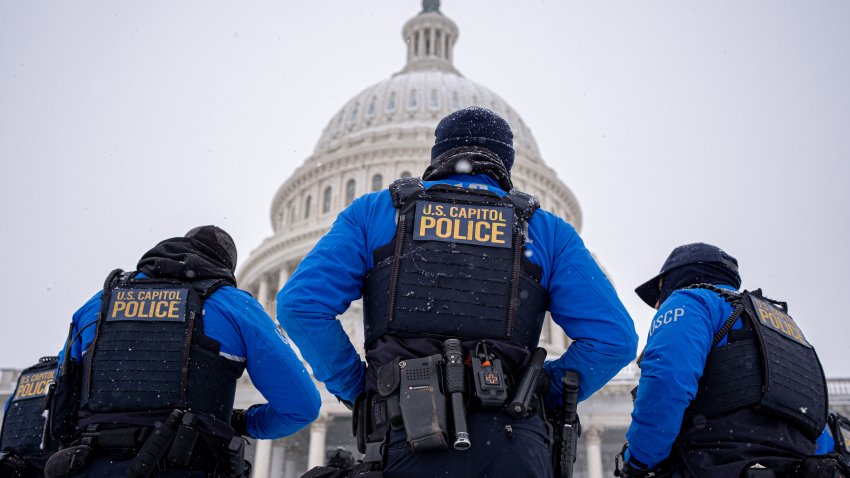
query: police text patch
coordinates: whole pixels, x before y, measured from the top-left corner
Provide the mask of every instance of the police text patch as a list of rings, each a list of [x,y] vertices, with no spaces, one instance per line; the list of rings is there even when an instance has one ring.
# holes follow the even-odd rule
[[[800,329],[790,316],[768,302],[751,295],[750,297],[761,324],[780,333],[782,335],[809,348],[809,346]]]
[[[414,240],[432,240],[446,242],[456,242],[486,246],[512,248],[513,222],[512,208],[508,207],[501,207],[453,204],[425,201],[419,201],[417,205],[414,226]]]
[[[186,306],[188,293],[188,289],[114,289],[112,293],[106,320],[111,321],[129,320],[138,321],[184,321],[186,313]]]
[[[48,392],[49,386],[54,382],[55,370],[46,370],[48,371],[32,372],[24,374],[20,377],[13,401],[25,399],[44,397]]]

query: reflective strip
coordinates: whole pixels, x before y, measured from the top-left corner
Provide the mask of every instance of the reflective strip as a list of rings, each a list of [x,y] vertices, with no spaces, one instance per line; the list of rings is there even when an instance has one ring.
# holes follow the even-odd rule
[[[246,358],[222,352],[220,350],[219,355],[229,360],[236,362],[246,362]]]

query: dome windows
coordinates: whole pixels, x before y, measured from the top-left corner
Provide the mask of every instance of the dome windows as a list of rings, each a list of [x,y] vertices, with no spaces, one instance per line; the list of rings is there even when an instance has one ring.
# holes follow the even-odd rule
[[[360,105],[359,103],[355,103],[353,108],[351,111],[349,118],[349,124],[350,124],[354,123],[357,117],[359,110]]]
[[[396,92],[392,91],[389,96],[386,107],[386,111],[389,112],[394,112],[396,109]]]
[[[440,104],[438,91],[436,89],[432,89],[430,93],[429,102],[429,107],[431,110],[435,110],[439,109]]]
[[[455,110],[459,109],[461,104],[460,101],[459,93],[456,91],[452,91],[451,96],[451,107],[454,111]]]
[[[327,186],[324,190],[323,194],[322,207],[322,213],[326,214],[331,211],[332,199],[332,186]]]
[[[376,174],[372,177],[371,192],[375,192],[379,191],[383,189],[383,176],[380,174]]]
[[[376,96],[372,96],[369,103],[368,104],[365,117],[370,118],[374,116],[377,101],[377,97]]]
[[[312,204],[312,196],[308,195],[305,200],[304,213],[304,218],[305,220],[309,218]]]
[[[354,179],[350,179],[346,184],[345,197],[345,202],[346,206],[350,204],[354,199],[356,192],[356,182]]]
[[[410,91],[408,100],[407,105],[407,109],[409,110],[416,109],[418,105],[418,99],[417,90],[415,89],[411,89]]]

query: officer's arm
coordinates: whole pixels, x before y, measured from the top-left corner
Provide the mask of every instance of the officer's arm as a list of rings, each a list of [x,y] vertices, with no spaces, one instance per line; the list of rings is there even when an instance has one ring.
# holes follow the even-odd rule
[[[266,313],[257,301],[244,291],[229,287],[221,289],[206,302],[205,334],[220,341],[220,350],[230,360],[244,360],[252,382],[269,403],[252,406],[245,415],[248,434],[253,438],[274,439],[293,434],[313,421],[318,416],[321,403],[320,395],[303,365],[289,345],[277,325]],[[230,323],[212,320],[214,310],[217,317],[230,317]]]
[[[546,404],[551,407],[559,406],[563,389],[561,379],[567,370],[577,371],[580,375],[579,400],[584,400],[600,388],[636,356],[637,338],[632,319],[619,299],[612,285],[594,260],[573,228],[558,217],[547,226],[536,228],[554,245],[550,250],[552,267],[547,288],[550,294],[550,310],[553,319],[574,341],[563,356],[544,365],[552,383]]]
[[[59,371],[65,359],[65,351],[68,344],[68,340],[73,340],[70,350],[70,357],[80,363],[82,358],[82,352],[87,345],[93,340],[96,330],[97,325],[95,324],[101,305],[101,301],[102,291],[99,291],[72,315],[71,334],[66,339],[65,344],[58,354],[59,359],[58,364]]]
[[[359,393],[364,390],[365,367],[337,317],[347,310],[351,302],[360,297],[363,277],[371,260],[366,241],[365,227],[369,224],[368,211],[370,202],[376,195],[368,195],[358,199],[340,214],[329,231],[305,257],[277,297],[277,317],[312,369],[314,376],[325,384],[329,392],[346,401],[353,403]]]
[[[684,412],[696,394],[715,331],[720,327],[714,323],[708,307],[692,291],[676,291],[656,313],[651,324],[647,344],[641,364],[641,376],[632,414],[632,422],[627,434],[628,454],[653,469],[668,456],[681,428]]]
[[[100,309],[102,291],[98,291],[90,300],[74,313],[69,337],[66,338],[65,346],[60,350],[55,389],[50,404],[50,428],[53,435],[60,438],[65,444],[75,437],[76,419],[76,411],[79,405],[79,395],[81,384],[81,372],[82,352],[93,339],[96,331],[97,316]],[[64,354],[68,350],[68,363]]]

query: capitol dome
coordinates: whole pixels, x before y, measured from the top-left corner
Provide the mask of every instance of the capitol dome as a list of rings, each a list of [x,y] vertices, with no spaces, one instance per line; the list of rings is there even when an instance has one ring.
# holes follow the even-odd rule
[[[544,208],[562,217],[580,231],[582,218],[578,202],[570,190],[544,162],[532,133],[520,116],[506,101],[486,87],[463,76],[453,65],[453,49],[459,33],[457,25],[439,11],[439,1],[426,0],[420,13],[406,22],[401,33],[408,57],[404,68],[390,77],[364,89],[350,100],[333,116],[324,129],[311,156],[280,186],[272,202],[270,218],[274,232],[250,256],[240,271],[240,284],[260,293],[262,277],[272,275],[268,288],[278,290],[295,266],[329,227],[336,215],[357,196],[386,188],[395,178],[420,174],[429,164],[435,126],[441,118],[460,108],[477,105],[491,109],[507,120],[513,130],[516,155],[512,176],[516,187],[539,198]]]

